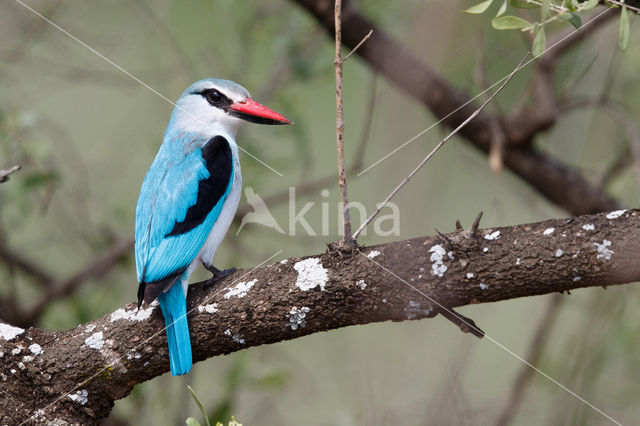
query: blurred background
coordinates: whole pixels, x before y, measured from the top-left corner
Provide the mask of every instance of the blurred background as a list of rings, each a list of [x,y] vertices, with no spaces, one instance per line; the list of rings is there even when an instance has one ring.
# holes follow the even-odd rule
[[[131,247],[135,207],[140,184],[158,149],[173,106],[20,5],[6,0],[0,7],[0,169],[19,163],[23,168],[0,188],[0,318],[15,324],[64,330],[111,312],[136,299],[137,285]],[[279,175],[242,153],[243,181],[265,200],[284,233],[250,223],[236,237],[236,222],[215,257],[215,266],[249,268],[282,249],[279,259],[322,252],[328,242],[339,240],[337,179],[305,191],[299,185],[336,174],[334,45],[310,15],[292,2],[283,0],[239,1],[116,0],[83,2],[49,0],[29,3],[48,18],[173,101],[195,80],[207,77],[230,78],[247,88],[255,99],[293,120],[296,126],[244,126],[237,138],[240,145],[283,175]],[[214,420],[228,421],[232,414],[244,425],[363,425],[494,424],[505,411],[523,364],[487,339],[479,340],[438,317],[430,320],[357,326],[247,350],[197,363],[187,377],[162,376],[136,387],[128,398],[118,401],[106,425],[176,425],[200,414],[186,387],[191,384]],[[640,383],[635,373],[640,359],[640,296],[635,285],[577,291],[570,295],[552,295],[460,308],[492,337],[523,357],[537,353],[537,366],[617,420],[631,425],[640,415]],[[453,230],[457,218],[467,227],[478,211],[484,211],[483,227],[502,226],[569,216],[512,174],[491,172],[486,156],[460,139],[453,139],[395,199],[400,211],[399,236],[377,236],[370,230],[359,242],[368,245]],[[488,17],[461,14],[473,2],[437,0],[390,2],[359,0],[352,3],[456,86],[472,94],[482,91],[479,72],[492,84],[510,72],[530,46],[520,33],[493,31]],[[388,83],[354,55],[345,65],[344,84],[347,163],[361,170],[436,121],[426,109]],[[638,192],[628,136],[620,122],[597,108],[577,108],[563,113],[556,126],[536,138],[537,146],[576,168],[626,206],[638,207]],[[567,97],[589,97],[606,91],[633,118],[640,113],[638,28],[632,19],[630,48],[623,52],[617,48],[618,27],[613,20],[559,60],[554,84]],[[522,401],[509,420],[513,424],[609,424],[605,417],[536,373],[524,387]],[[443,136],[443,128],[438,126],[361,176],[348,175],[350,200],[362,202],[369,212]],[[319,235],[322,229],[321,203],[329,203],[329,235],[310,236],[300,225],[292,233],[289,202],[267,201],[290,187],[297,187],[295,212],[314,201],[305,218]],[[488,109],[507,111],[517,102],[531,74],[530,66],[521,72]],[[193,279],[209,278],[203,269]],[[362,219],[353,211],[355,225]]]

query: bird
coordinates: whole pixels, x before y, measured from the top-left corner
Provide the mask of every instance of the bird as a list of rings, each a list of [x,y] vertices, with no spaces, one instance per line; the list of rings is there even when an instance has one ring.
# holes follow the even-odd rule
[[[242,217],[240,226],[236,232],[236,236],[239,234],[246,224],[251,223],[255,223],[263,225],[273,229],[284,235],[285,232],[279,225],[276,220],[270,212],[264,200],[257,194],[255,192],[252,187],[247,186],[244,191],[245,197],[247,201],[252,207],[253,211],[247,213]]]
[[[208,78],[196,82],[187,88],[176,102],[160,148],[143,181],[136,207],[135,224],[135,255],[138,286],[138,309],[143,303],[150,304],[157,299],[165,320],[171,375],[176,376],[187,374],[192,366],[192,356],[186,308],[186,297],[189,278],[200,263],[218,279],[229,274],[234,268],[222,271],[213,266],[212,260],[234,217],[241,195],[242,181],[238,146],[235,139],[238,128],[245,122],[271,125],[292,124],[287,118],[254,101],[244,87],[230,80]]]

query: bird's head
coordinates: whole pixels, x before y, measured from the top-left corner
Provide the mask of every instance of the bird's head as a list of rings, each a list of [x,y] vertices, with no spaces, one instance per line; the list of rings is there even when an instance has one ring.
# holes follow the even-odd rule
[[[291,124],[292,122],[283,116],[252,100],[248,90],[236,83],[228,80],[218,79],[203,79],[190,86],[182,95],[177,102],[170,123],[182,131],[190,131],[207,134],[228,133],[234,135],[241,124],[246,121],[261,124]]]

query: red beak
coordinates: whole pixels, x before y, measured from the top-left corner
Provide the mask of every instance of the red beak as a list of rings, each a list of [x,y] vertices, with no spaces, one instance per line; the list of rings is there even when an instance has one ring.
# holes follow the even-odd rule
[[[229,106],[229,109],[233,111],[230,114],[254,123],[263,124],[292,124],[292,121],[262,105],[250,99],[244,100],[246,101],[234,103]]]

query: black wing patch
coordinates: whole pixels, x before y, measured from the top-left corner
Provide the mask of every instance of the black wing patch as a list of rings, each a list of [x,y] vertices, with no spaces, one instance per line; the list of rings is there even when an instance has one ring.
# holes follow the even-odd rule
[[[209,213],[225,193],[230,182],[231,176],[233,172],[233,161],[231,149],[227,140],[221,136],[215,136],[206,143],[202,149],[202,155],[210,175],[207,179],[199,181],[198,193],[196,203],[188,209],[184,220],[180,222],[176,222],[173,228],[166,236],[167,237],[183,234],[188,232],[203,223]]]

